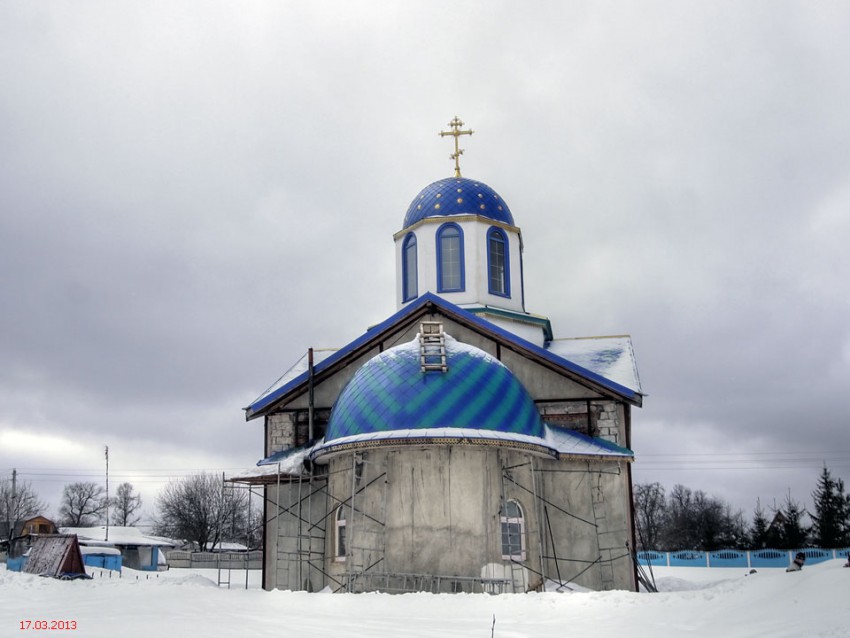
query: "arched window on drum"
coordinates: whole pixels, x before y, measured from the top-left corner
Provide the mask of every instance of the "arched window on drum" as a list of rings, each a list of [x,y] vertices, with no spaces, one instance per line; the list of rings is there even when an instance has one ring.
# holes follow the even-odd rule
[[[402,248],[402,271],[403,301],[406,302],[418,297],[418,276],[417,253],[417,242],[415,234],[409,233],[404,240]]]
[[[504,231],[496,227],[492,227],[488,230],[487,238],[488,290],[492,294],[506,297],[510,297],[509,252],[508,238]]]
[[[437,243],[437,285],[438,292],[459,292],[465,289],[463,232],[456,223],[446,223],[439,228],[436,235]]]

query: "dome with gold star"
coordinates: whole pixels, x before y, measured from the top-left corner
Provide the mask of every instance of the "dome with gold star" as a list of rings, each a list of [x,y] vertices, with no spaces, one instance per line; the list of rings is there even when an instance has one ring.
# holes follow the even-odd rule
[[[405,215],[403,228],[407,228],[426,218],[465,215],[476,215],[514,226],[514,220],[507,204],[492,188],[482,182],[462,177],[450,177],[435,182],[427,186],[414,198]]]

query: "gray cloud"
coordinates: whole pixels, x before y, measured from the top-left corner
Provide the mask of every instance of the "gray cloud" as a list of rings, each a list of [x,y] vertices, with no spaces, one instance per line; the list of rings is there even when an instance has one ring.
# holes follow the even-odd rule
[[[0,448],[0,467],[98,470],[104,441],[114,450],[116,467],[143,471],[250,466],[262,452],[260,424],[242,422],[241,410],[309,347],[342,345],[394,311],[393,235],[418,189],[450,173],[449,146],[435,134],[457,113],[477,132],[465,142],[464,174],[488,182],[508,201],[524,235],[527,308],[552,318],[557,336],[632,333],[648,399],[634,419],[637,480],[660,480],[717,492],[741,507],[783,495],[788,488],[807,498],[823,456],[850,480],[847,380],[850,371],[849,280],[850,143],[847,8],[840,3],[647,3],[611,6],[594,3],[546,3],[523,9],[511,3],[358,3],[215,5],[88,2],[0,6],[0,295],[0,435],[56,436],[83,445],[66,459],[14,443]],[[725,455],[745,451],[780,459],[780,453],[809,453],[785,468],[724,470]]]

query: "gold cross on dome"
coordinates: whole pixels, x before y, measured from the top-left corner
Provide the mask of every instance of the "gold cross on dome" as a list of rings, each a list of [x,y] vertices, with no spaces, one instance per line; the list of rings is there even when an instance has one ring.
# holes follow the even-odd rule
[[[464,150],[459,148],[458,143],[459,136],[464,135],[472,135],[473,133],[472,129],[465,130],[461,130],[461,128],[464,124],[456,115],[448,125],[454,130],[448,131],[440,131],[439,135],[442,137],[449,136],[453,136],[454,140],[455,152],[449,158],[455,160],[455,177],[461,177],[459,162],[459,157],[463,154]]]

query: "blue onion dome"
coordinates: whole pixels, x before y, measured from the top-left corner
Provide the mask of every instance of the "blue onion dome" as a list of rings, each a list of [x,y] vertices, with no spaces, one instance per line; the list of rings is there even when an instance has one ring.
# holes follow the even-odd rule
[[[508,368],[489,354],[445,335],[447,371],[421,370],[419,337],[412,341],[389,349],[371,359],[359,369],[341,392],[332,410],[325,434],[325,443],[344,437],[402,430],[422,430],[436,428],[462,428],[543,437],[544,425],[533,401],[527,391]]]
[[[424,218],[460,215],[478,215],[514,226],[514,221],[507,203],[491,188],[482,182],[460,177],[452,177],[437,181],[425,187],[416,197],[410,205],[405,216],[403,228],[407,228]]]

